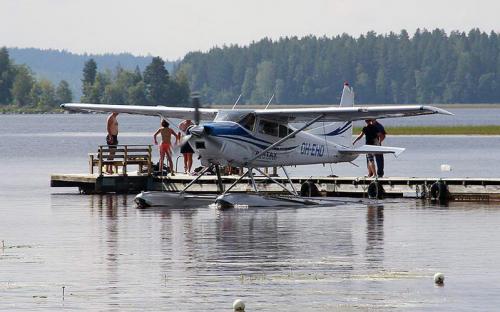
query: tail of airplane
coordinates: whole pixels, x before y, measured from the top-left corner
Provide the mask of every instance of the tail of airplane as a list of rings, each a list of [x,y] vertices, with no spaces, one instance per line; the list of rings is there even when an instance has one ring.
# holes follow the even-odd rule
[[[351,121],[347,121],[343,122],[336,122],[325,124],[319,127],[307,131],[308,133],[319,136],[325,136],[327,141],[336,144],[346,147],[351,146],[352,138],[352,129],[353,129]],[[354,92],[347,82],[344,85],[340,103],[340,107],[352,107],[354,104]]]
[[[350,154],[354,155],[365,154],[394,154],[395,157],[398,157],[401,153],[405,151],[405,148],[393,147],[382,146],[370,145],[364,145],[357,148],[349,148],[341,149],[340,148],[339,153],[344,154]]]

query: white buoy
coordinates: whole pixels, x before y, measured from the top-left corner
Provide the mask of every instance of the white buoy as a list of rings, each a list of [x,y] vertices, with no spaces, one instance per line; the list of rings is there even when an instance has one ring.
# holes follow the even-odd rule
[[[452,167],[448,164],[441,164],[440,168],[442,172],[448,172],[452,170]]]
[[[245,310],[245,306],[244,302],[240,299],[236,299],[233,303],[233,307],[234,311],[236,311],[241,312]]]
[[[436,273],[434,276],[434,280],[435,284],[439,285],[443,285],[444,284],[444,280],[445,278],[443,273]]]

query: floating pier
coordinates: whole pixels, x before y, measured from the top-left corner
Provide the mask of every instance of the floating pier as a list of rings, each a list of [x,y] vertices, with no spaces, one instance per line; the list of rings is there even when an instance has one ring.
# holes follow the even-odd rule
[[[500,179],[474,178],[432,178],[398,177],[373,178],[359,177],[333,177],[312,176],[308,177],[290,177],[294,190],[300,191],[300,196],[311,197],[321,196],[338,197],[400,198],[405,197],[439,200],[441,202],[454,201],[500,201]],[[98,146],[97,153],[89,153],[89,174],[51,174],[51,187],[77,187],[82,194],[129,193],[137,194],[142,191],[156,191],[177,192],[183,190],[195,177],[191,175],[179,174],[172,176],[154,176],[152,162],[152,145],[119,145],[115,146]],[[217,194],[221,186],[218,182],[216,175],[204,175],[187,190],[192,193]],[[259,191],[274,194],[288,194],[285,190],[265,176],[254,176]],[[231,189],[231,192],[253,192],[253,186],[249,177],[245,177]],[[237,175],[221,176],[223,190],[228,188],[241,177]],[[272,176],[274,180],[292,189],[287,178],[277,176],[274,167]],[[102,170],[106,167],[112,167],[115,174],[107,174]],[[137,171],[133,171],[128,168],[133,165],[137,166]]]
[[[432,199],[443,201],[500,201],[500,179],[462,178],[426,178],[404,177],[389,177],[377,179],[361,177],[326,177],[291,177],[291,181],[302,196],[342,196],[380,198],[403,198],[401,197]],[[160,191],[174,192],[182,190],[194,177],[189,175],[179,174],[172,176],[155,176],[138,173],[131,173],[127,175],[71,174],[52,174],[51,179],[51,187],[77,187],[81,193],[88,194],[121,193],[136,193],[155,190]],[[217,176],[202,176],[194,185],[189,188],[189,193],[202,193],[209,194],[218,192]],[[285,194],[284,190],[265,176],[254,176],[259,191],[277,194]],[[231,192],[249,192],[253,190],[250,179],[245,178],[233,188]],[[222,176],[223,187],[226,189],[239,178],[238,174],[228,176]],[[282,184],[287,185],[288,181],[285,177],[272,177]]]

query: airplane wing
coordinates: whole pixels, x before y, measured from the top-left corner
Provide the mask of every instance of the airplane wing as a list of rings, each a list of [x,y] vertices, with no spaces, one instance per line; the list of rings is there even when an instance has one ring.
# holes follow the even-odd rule
[[[113,112],[135,114],[155,116],[161,116],[165,118],[193,119],[195,108],[179,107],[153,106],[114,105],[102,104],[67,103],[61,104],[61,108],[72,111],[99,112]],[[199,111],[201,120],[213,120],[219,111],[218,109],[200,108]]]
[[[403,105],[395,106],[387,105],[385,106],[367,106],[345,107],[305,108],[275,109],[258,109],[254,111],[256,115],[271,119],[292,122],[307,122],[316,117],[323,115],[318,121],[325,121],[329,122],[340,121],[349,121],[371,119],[389,118],[433,114],[437,114],[454,115],[443,109],[431,106],[415,105]],[[180,107],[151,106],[115,105],[101,104],[67,103],[60,106],[64,109],[74,111],[101,112],[112,112],[158,116],[162,116],[166,118],[193,119],[194,108]],[[200,120],[213,120],[220,109],[200,108]]]
[[[384,106],[365,106],[343,107],[309,108],[273,109],[261,109],[255,110],[255,114],[259,116],[275,120],[281,120],[291,122],[306,122],[318,116],[323,115],[318,121],[326,121],[330,122],[339,121],[350,121],[370,119],[390,118],[412,116],[432,114],[437,114],[454,115],[443,109],[431,106],[417,105],[386,105]]]

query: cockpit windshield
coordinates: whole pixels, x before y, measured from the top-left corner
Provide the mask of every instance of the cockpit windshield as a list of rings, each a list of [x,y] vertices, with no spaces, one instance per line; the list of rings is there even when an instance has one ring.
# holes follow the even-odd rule
[[[252,112],[251,110],[220,110],[214,120],[215,121],[229,121],[238,122],[244,118],[244,117]]]

